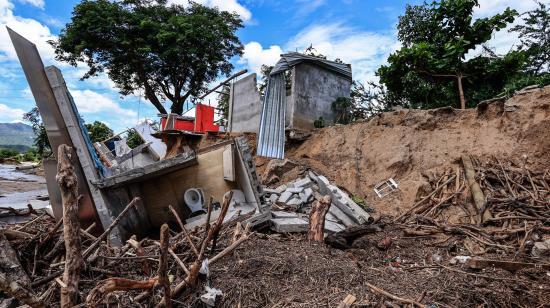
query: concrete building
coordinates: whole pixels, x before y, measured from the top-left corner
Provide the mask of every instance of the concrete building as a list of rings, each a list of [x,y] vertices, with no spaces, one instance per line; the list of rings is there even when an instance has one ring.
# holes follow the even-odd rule
[[[327,124],[332,124],[335,118],[331,105],[339,97],[349,97],[352,82],[350,65],[296,53],[289,53],[281,56],[281,60],[276,67],[291,72],[291,87],[290,92],[286,91],[285,110],[285,129],[310,130],[314,128],[314,121],[322,117]],[[262,100],[258,91],[256,74],[252,74],[231,84],[230,99],[230,105],[228,130],[232,132],[258,132],[261,120]]]
[[[285,124],[287,129],[310,130],[314,128],[314,121],[322,117],[327,124],[332,124],[335,118],[335,115],[331,107],[332,103],[339,97],[349,97],[350,93],[352,80],[344,75],[329,69],[315,61],[304,61],[292,67],[291,79],[292,81],[291,94],[287,96]]]

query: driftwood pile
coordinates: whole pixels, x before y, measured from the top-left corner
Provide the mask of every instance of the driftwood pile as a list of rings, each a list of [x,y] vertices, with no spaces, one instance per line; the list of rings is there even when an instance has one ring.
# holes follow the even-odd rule
[[[467,156],[462,156],[462,168],[448,171],[433,180],[432,184],[433,190],[421,198],[407,211],[395,219],[403,228],[405,234],[409,236],[423,236],[441,233],[463,236],[469,240],[464,243],[472,255],[481,254],[489,250],[511,252],[528,255],[536,242],[544,240],[545,234],[550,233],[550,172],[546,170],[532,170],[509,161],[505,162],[492,158],[487,160],[473,159]]]
[[[30,215],[30,220],[21,224],[0,225],[0,306],[3,300],[15,301],[34,307],[56,306],[67,307],[81,306],[96,307],[115,303],[120,305],[170,307],[185,299],[185,290],[201,292],[199,285],[204,273],[208,274],[208,267],[230,253],[253,234],[240,224],[248,217],[242,216],[223,222],[232,197],[230,193],[223,201],[218,219],[189,231],[185,229],[176,211],[171,208],[179,226],[177,233],[164,224],[160,231],[160,240],[131,238],[121,247],[113,247],[106,240],[110,232],[125,214],[134,207],[141,206],[140,198],[135,198],[102,234],[96,237],[90,233],[93,225],[84,230],[80,228],[76,214],[79,199],[75,193],[77,185],[70,162],[70,148],[61,146],[58,155],[59,162],[57,179],[62,191],[64,210],[63,219],[57,221],[45,211],[18,210],[10,209],[3,211],[3,215]],[[209,219],[212,211],[212,199],[207,210]]]

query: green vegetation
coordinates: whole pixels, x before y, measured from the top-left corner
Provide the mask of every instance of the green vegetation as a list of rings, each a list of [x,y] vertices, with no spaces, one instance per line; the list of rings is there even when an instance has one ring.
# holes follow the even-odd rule
[[[20,153],[19,151],[11,149],[0,148],[0,159],[3,159],[8,158],[13,159],[19,162],[28,161],[35,162],[40,160],[42,156],[38,155],[38,154],[36,150],[32,149],[27,150],[26,152]]]
[[[38,108],[36,106],[30,111],[24,114],[23,119],[31,123],[31,126],[35,136],[34,141],[34,145],[36,148],[36,152],[39,157],[47,157],[52,154],[51,148],[46,132],[45,128],[40,117]]]
[[[230,86],[228,85],[224,85],[218,96],[218,104],[217,108],[220,118],[217,123],[224,126],[227,126],[227,122],[229,114],[229,108],[230,90]]]
[[[95,121],[91,124],[85,124],[85,126],[88,131],[90,138],[93,143],[97,142],[101,142],[112,137],[113,137],[113,130],[108,127],[107,125],[102,122],[96,121]]]
[[[124,95],[143,91],[146,98],[162,113],[167,113],[161,102],[167,100],[171,101],[171,113],[182,114],[185,101],[191,97],[195,97],[204,91],[206,86],[221,74],[229,75],[233,67],[230,60],[233,56],[242,54],[243,47],[235,32],[242,27],[242,22],[236,13],[230,13],[191,2],[188,6],[176,5],[168,5],[166,0],[151,1],[135,0],[112,1],[108,0],[84,0],[74,7],[71,22],[62,30],[58,40],[49,42],[56,48],[56,59],[75,65],[81,61],[88,65],[89,70],[82,78],[88,78],[105,71]]]
[[[523,13],[525,23],[510,30],[518,33],[523,42],[516,50],[512,50],[504,55],[499,55],[483,45],[491,38],[495,31],[501,31],[518,16],[517,12],[508,8],[501,13],[488,18],[473,20],[473,9],[480,4],[475,0],[465,0],[461,1],[441,0],[421,5],[407,6],[405,14],[399,18],[398,37],[403,47],[388,58],[388,63],[377,70],[381,85],[368,84],[369,88],[351,97],[368,102],[382,110],[396,106],[427,109],[448,106],[473,107],[484,100],[503,95],[510,95],[515,91],[528,85],[537,84],[542,86],[550,83],[549,69],[550,61],[550,10],[542,3],[535,11]],[[483,53],[475,57],[466,56],[476,48],[483,48]]]
[[[139,135],[134,129],[130,129],[128,132],[127,140],[126,141],[128,146],[132,149],[133,149],[140,145],[144,143],[143,139],[139,136]]]

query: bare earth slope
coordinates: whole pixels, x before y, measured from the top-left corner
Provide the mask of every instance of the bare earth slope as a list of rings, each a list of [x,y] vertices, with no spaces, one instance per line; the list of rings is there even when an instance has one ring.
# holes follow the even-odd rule
[[[506,101],[500,100],[481,104],[477,109],[459,110],[448,108],[429,110],[402,110],[384,113],[368,121],[345,126],[335,126],[318,130],[305,143],[287,149],[287,158],[322,173],[350,192],[366,199],[369,205],[382,214],[398,214],[411,206],[432,173],[459,166],[459,159],[462,154],[489,157],[493,155],[503,159],[509,159],[542,170],[550,168],[550,86],[545,88],[521,92]],[[378,198],[372,189],[376,184],[391,177],[399,183],[399,191],[382,199]]]

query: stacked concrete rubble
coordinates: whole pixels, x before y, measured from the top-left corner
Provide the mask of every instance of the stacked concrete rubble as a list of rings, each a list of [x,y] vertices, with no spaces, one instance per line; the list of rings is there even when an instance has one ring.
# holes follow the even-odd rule
[[[351,226],[369,223],[373,221],[370,215],[360,206],[355,203],[349,196],[349,195],[334,185],[325,177],[309,171],[307,175],[290,183],[284,184],[275,188],[264,188],[264,192],[267,202],[271,207],[271,226],[274,231],[283,233],[292,232],[307,232],[309,223],[308,219],[312,204],[324,195],[331,195],[332,203],[326,216],[325,223],[325,232],[329,233],[333,233],[341,231]]]

